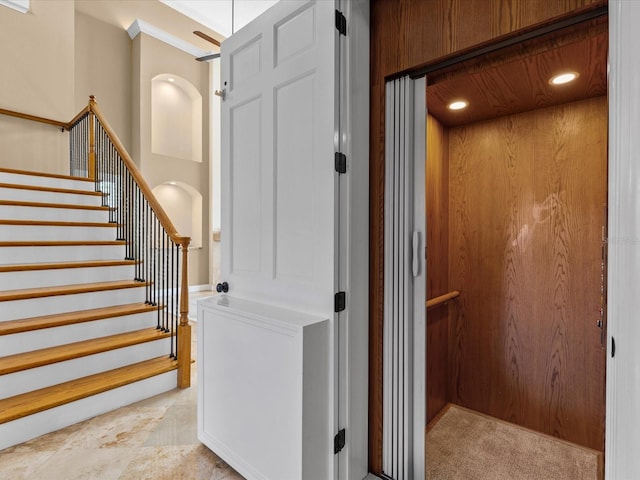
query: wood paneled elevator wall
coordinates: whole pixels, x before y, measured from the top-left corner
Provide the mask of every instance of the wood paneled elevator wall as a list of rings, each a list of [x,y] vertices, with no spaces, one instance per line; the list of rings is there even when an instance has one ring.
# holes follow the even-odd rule
[[[371,12],[370,175],[370,398],[369,402],[370,428],[369,455],[371,472],[380,474],[382,470],[382,349],[384,273],[384,247],[383,242],[384,220],[384,86],[387,79],[426,65],[437,63],[450,56],[455,56],[501,38],[506,38],[524,30],[606,5],[606,0],[565,0],[558,2],[538,0],[371,0]]]
[[[440,362],[428,365],[431,410],[436,408],[445,392],[451,402],[600,451],[604,449],[604,349],[596,322],[599,316],[603,207],[606,202],[607,154],[607,98],[602,96],[443,130],[448,150],[428,161],[448,167],[449,288],[461,291],[461,296],[450,309],[448,343],[442,332],[446,319],[429,320],[429,361],[439,354]],[[428,178],[428,187],[438,191],[442,177]],[[443,351],[447,351],[448,365],[442,365]],[[443,390],[443,374],[449,382],[447,390]],[[437,226],[440,219],[432,217],[432,225]]]

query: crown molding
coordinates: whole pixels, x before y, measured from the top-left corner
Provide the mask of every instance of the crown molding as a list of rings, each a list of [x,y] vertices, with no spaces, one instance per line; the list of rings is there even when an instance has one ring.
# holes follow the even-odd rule
[[[28,12],[30,7],[30,0],[0,0],[0,5],[2,5],[20,12],[24,14]]]
[[[163,30],[140,19],[137,19],[128,27],[127,32],[132,40],[139,34],[143,33],[174,47],[187,53],[196,58],[204,56],[214,52],[210,51],[205,51]]]

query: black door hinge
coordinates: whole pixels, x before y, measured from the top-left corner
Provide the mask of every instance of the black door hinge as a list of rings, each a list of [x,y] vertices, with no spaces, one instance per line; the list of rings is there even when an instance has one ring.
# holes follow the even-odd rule
[[[345,446],[346,442],[346,429],[342,429],[335,435],[334,440],[334,454],[338,454]]]
[[[339,173],[339,174],[343,174],[346,173],[347,163],[346,155],[340,152],[335,152],[335,171]]]
[[[336,293],[334,299],[334,310],[336,313],[339,312],[344,311],[346,307],[346,293],[342,291]]]
[[[336,27],[340,34],[347,36],[347,25],[346,18],[343,14],[343,13],[337,10],[335,12],[335,17]]]

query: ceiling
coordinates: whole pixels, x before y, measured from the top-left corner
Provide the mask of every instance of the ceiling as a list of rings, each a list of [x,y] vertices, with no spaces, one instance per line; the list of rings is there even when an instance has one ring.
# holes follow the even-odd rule
[[[460,65],[445,72],[435,72],[427,76],[427,110],[446,126],[456,126],[504,115],[522,112],[607,94],[607,64],[608,36],[605,22],[601,20],[593,24],[587,25],[518,46],[508,51]],[[550,77],[564,71],[574,71],[580,74],[577,80],[569,84],[554,86],[549,84]],[[448,103],[461,99],[466,100],[470,105],[464,110],[453,111],[447,108]]]
[[[232,0],[76,0],[75,5],[77,11],[126,30],[138,18],[205,51],[217,51],[217,47],[193,34],[193,30],[199,30],[219,41],[223,40],[231,34],[231,24]],[[233,0],[234,26],[235,32],[278,1],[278,0]]]
[[[205,25],[209,28],[217,32],[226,37],[232,35],[232,24],[233,26],[233,32],[237,31],[277,2],[279,0],[158,0],[161,2],[175,9],[185,15]]]

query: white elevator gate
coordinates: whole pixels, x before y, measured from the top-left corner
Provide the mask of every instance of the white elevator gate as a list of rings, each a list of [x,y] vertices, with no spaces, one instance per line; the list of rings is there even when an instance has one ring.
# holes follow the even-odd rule
[[[386,83],[385,192],[385,263],[383,377],[383,473],[394,480],[424,479],[425,363],[426,301],[425,280],[425,197],[424,193],[425,117],[425,79],[411,80],[408,76]]]

